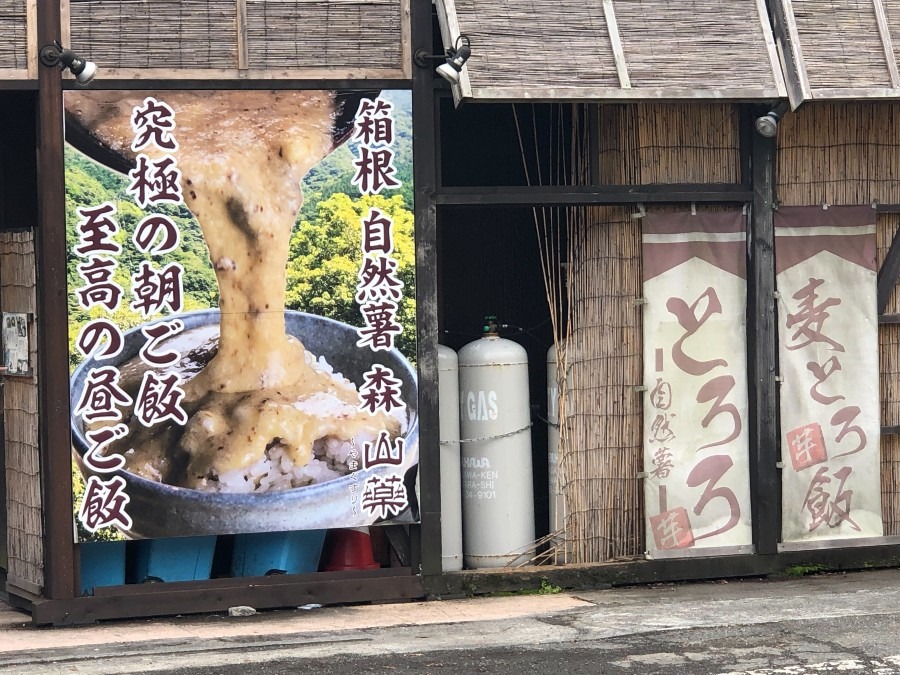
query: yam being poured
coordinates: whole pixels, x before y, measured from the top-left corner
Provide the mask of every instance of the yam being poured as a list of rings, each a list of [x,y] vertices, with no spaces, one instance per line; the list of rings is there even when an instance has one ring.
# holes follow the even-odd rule
[[[157,369],[161,375],[179,373],[185,395],[181,405],[189,417],[185,425],[165,422],[145,428],[129,408],[122,412],[130,434],[110,445],[107,453],[124,455],[127,470],[152,480],[201,490],[229,492],[265,492],[326,481],[348,472],[348,458],[355,447],[361,460],[364,443],[374,440],[383,428],[394,437],[405,431],[406,417],[360,411],[357,387],[286,332],[284,314],[289,238],[302,202],[300,183],[307,172],[333,149],[339,132],[335,125],[339,105],[332,92],[275,91],[171,91],[157,96],[175,111],[177,149],[169,153],[177,160],[185,203],[199,221],[219,285],[220,329],[199,328],[180,334],[159,346],[182,354],[179,363]],[[89,133],[92,140],[112,154],[133,163],[131,115],[148,94],[140,92],[66,92],[67,119]],[[134,400],[147,366],[136,359],[121,365],[121,386]],[[164,153],[152,145],[140,150],[153,161]]]

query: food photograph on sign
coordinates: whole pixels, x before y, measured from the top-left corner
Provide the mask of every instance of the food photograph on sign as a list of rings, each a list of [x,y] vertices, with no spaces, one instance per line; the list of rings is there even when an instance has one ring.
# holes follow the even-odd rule
[[[408,92],[258,91],[66,91],[66,184],[74,508],[79,541],[336,528],[418,520],[415,486],[418,446],[410,97]]]

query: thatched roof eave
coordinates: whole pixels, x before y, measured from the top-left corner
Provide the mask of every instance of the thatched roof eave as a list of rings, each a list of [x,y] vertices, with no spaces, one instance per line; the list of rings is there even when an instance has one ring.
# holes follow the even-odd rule
[[[462,34],[469,38],[473,51],[453,92],[456,100],[665,100],[698,99],[770,100],[788,95],[764,0],[531,0],[436,0],[443,42],[449,49]]]
[[[810,100],[900,99],[900,73],[894,45],[900,40],[900,0],[831,0],[827,4],[816,0],[770,0],[772,7],[773,31],[781,59],[790,100],[794,108]]]

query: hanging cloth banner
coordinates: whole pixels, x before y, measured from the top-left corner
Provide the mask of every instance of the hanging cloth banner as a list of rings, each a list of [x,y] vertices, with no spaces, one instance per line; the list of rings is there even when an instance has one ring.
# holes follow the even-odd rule
[[[744,215],[738,213],[648,214],[644,220],[642,240],[644,311],[644,383],[647,388],[644,409],[644,457],[647,552],[656,557],[689,555],[691,549],[728,547],[743,553],[751,543],[751,514],[749,490],[748,407],[746,351],[746,232]]]
[[[782,207],[775,214],[776,283],[778,289],[779,349],[782,383],[780,391],[782,470],[782,542],[807,542],[882,535],[880,463],[880,430],[875,213],[870,207]]]

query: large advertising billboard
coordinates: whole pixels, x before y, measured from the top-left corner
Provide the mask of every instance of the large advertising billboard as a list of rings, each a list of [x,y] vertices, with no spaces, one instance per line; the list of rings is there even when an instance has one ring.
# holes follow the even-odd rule
[[[264,91],[66,91],[66,187],[74,504],[77,539],[143,538],[351,527],[417,520],[415,476],[418,454],[410,99],[409,92]]]

